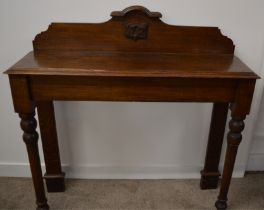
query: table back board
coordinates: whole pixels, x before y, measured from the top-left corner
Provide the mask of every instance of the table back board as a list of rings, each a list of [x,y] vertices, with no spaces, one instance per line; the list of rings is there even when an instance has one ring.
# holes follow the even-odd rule
[[[73,50],[96,51],[146,52],[169,53],[224,54],[234,54],[234,46],[232,40],[221,34],[220,30],[216,27],[171,26],[161,21],[162,15],[158,12],[151,12],[146,8],[139,6],[132,6],[122,11],[110,13],[112,17],[109,21],[102,23],[53,23],[49,26],[48,30],[37,35],[33,41],[34,51],[47,50]]]

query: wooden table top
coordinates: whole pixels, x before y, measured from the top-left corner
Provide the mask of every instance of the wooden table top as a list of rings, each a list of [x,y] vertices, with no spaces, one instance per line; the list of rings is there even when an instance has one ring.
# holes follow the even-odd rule
[[[121,52],[96,52],[74,51],[51,51],[46,50],[39,52],[30,52],[23,58],[8,70],[4,73],[11,74],[36,75],[63,75],[96,76],[110,76],[133,77],[153,77],[206,78],[237,78],[241,79],[245,78],[250,79],[255,78],[259,78],[255,73],[235,56],[226,54],[215,54],[211,55],[207,54],[187,54],[165,53],[147,53],[139,52],[135,53]]]

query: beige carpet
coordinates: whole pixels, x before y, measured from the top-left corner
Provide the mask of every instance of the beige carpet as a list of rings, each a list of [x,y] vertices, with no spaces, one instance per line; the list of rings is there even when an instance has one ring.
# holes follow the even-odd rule
[[[62,193],[48,193],[48,201],[51,209],[143,209],[159,209],[163,210],[170,209],[182,209],[197,210],[214,209],[214,203],[219,190],[211,190],[201,191],[199,188],[199,180],[67,180],[66,185],[66,192]],[[264,209],[264,174],[250,174],[242,179],[233,179],[230,190],[229,197],[229,209],[249,210]],[[25,178],[8,178],[0,177],[0,209],[35,209],[35,198],[31,179]]]

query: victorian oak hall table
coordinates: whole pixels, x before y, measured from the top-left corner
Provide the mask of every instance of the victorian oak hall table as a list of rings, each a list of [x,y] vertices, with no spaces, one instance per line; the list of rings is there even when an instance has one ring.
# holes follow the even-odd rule
[[[172,102],[210,102],[214,103],[204,168],[201,172],[201,189],[208,189],[217,188],[220,173],[218,168],[226,121],[229,106],[231,110],[231,119],[229,123],[229,132],[227,136],[227,148],[219,195],[215,205],[217,209],[227,209],[227,196],[236,156],[237,150],[242,138],[241,133],[244,127],[244,119],[249,113],[256,80],[260,78],[234,55],[234,46],[232,40],[222,35],[219,29],[215,27],[174,26],[166,24],[160,20],[162,15],[158,12],[151,12],[144,7],[132,6],[122,11],[112,12],[110,20],[104,23],[91,24],[81,23],[53,23],[49,26],[48,30],[37,35],[33,42],[34,51],[30,52],[17,63],[5,72],[9,77],[14,107],[21,120],[21,127],[24,132],[23,137],[27,149],[36,196],[37,209],[49,209],[45,194],[37,141],[39,136],[36,130],[35,108],[37,108],[46,169],[44,177],[48,192],[61,192],[65,191],[64,174],[61,168],[53,105],[53,100],[106,101]]]

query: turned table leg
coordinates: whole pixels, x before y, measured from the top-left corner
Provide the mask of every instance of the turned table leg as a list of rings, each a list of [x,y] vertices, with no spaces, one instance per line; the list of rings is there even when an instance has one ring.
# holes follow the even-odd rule
[[[210,130],[207,147],[207,150],[205,160],[205,164],[203,170],[201,171],[201,175],[200,188],[203,189],[217,189],[220,173],[218,168],[221,154],[222,146],[223,141],[227,115],[228,111],[228,103],[214,103],[212,114]]]
[[[237,117],[232,115],[232,119],[230,121],[229,126],[230,130],[227,137],[227,142],[228,140],[226,155],[225,160],[225,164],[221,183],[221,187],[218,199],[215,204],[216,208],[220,210],[228,208],[227,207],[227,196],[229,188],[235,161],[238,148],[239,145],[242,139],[242,135],[241,132],[243,131],[244,127],[244,122],[245,116]]]
[[[36,197],[37,209],[40,210],[49,209],[49,208],[45,194],[45,191],[43,182],[42,175],[38,146],[37,141],[38,143],[38,134],[36,131],[37,123],[35,118],[34,117],[35,113],[25,114],[20,113],[19,115],[21,119],[21,124],[20,122],[21,127],[24,132],[23,135],[23,139],[26,145],[32,176]]]
[[[239,145],[242,139],[242,132],[244,128],[244,120],[247,114],[249,114],[253,95],[254,92],[255,82],[249,81],[244,81],[238,84],[235,98],[235,102],[231,104],[230,108],[231,110],[231,119],[229,123],[229,131],[227,137],[227,146],[225,160],[223,173],[222,175],[221,186],[218,198],[215,205],[218,210],[225,210],[227,207],[227,202],[228,198],[227,197],[230,184],[234,167],[236,157]]]
[[[53,103],[52,101],[38,101],[37,104],[39,123],[42,143],[46,168],[46,172],[44,176],[48,192],[65,192],[65,175],[61,168],[61,164],[59,152],[58,138],[57,137],[55,117]]]
[[[39,154],[38,145],[38,133],[36,132],[37,122],[35,118],[34,119],[35,113],[35,103],[31,96],[30,89],[30,82],[27,76],[20,75],[9,75],[9,79],[11,88],[12,95],[14,108],[16,113],[18,113],[21,120],[20,124],[23,131],[24,131],[23,135],[23,139],[26,145],[30,166],[36,198],[37,208],[39,210],[45,210],[49,209],[46,198],[42,174],[41,165]]]

